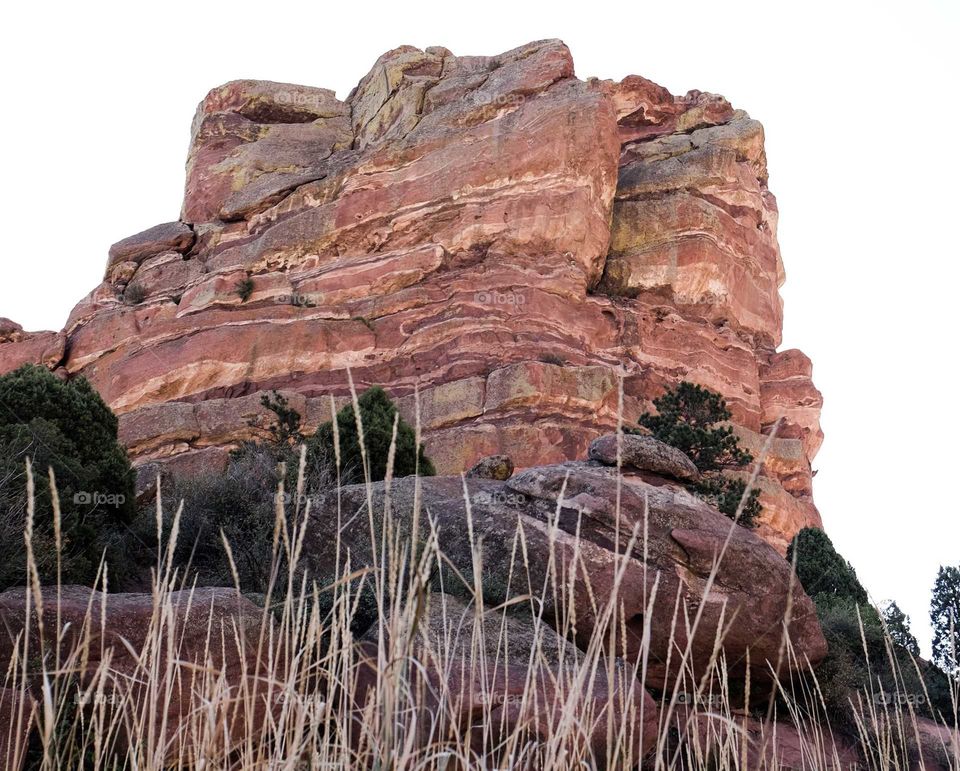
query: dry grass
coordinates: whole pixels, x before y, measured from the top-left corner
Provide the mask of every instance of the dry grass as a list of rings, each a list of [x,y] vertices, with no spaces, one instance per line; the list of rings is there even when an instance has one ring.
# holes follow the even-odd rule
[[[675,645],[670,666],[675,684],[660,695],[653,709],[640,698],[646,685],[647,657],[627,663],[613,655],[625,629],[616,586],[608,603],[596,609],[599,630],[585,652],[567,644],[577,611],[570,601],[570,577],[559,562],[550,565],[548,586],[531,585],[522,527],[516,533],[512,585],[525,587],[508,609],[485,607],[479,577],[466,613],[430,589],[437,565],[449,564],[428,512],[416,510],[402,530],[391,510],[365,512],[376,547],[375,569],[355,570],[344,548],[333,586],[315,587],[299,571],[310,503],[286,509],[278,502],[274,543],[275,569],[257,625],[201,611],[203,648],[191,658],[183,640],[198,639],[197,620],[181,624],[184,603],[201,604],[200,595],[170,562],[179,518],[175,516],[167,553],[158,555],[153,572],[151,613],[142,641],[105,650],[101,639],[105,607],[91,602],[80,623],[64,621],[57,609],[58,587],[41,588],[33,569],[23,593],[36,634],[17,636],[2,683],[8,693],[19,693],[9,726],[0,726],[6,740],[5,768],[17,768],[26,757],[31,767],[50,769],[270,768],[481,769],[570,769],[647,767],[653,769],[776,769],[781,767],[771,750],[788,720],[803,729],[795,741],[804,769],[842,768],[848,763],[835,748],[815,674],[769,683],[732,683],[728,677],[719,634],[710,676],[692,677],[689,650]],[[850,739],[869,769],[908,769],[919,759],[921,746],[947,768],[960,769],[958,749],[924,735],[914,708],[880,704],[867,693],[855,707],[858,734]],[[358,647],[349,622],[365,588],[375,595],[379,621],[367,634],[368,648]],[[517,615],[527,618],[520,654],[509,638]],[[507,668],[523,673],[506,700],[500,691]],[[540,614],[542,597],[563,610],[548,623]],[[701,620],[696,613],[679,615],[691,639]],[[476,543],[472,575],[482,576],[483,549]],[[784,636],[782,657],[793,662],[795,654]],[[25,540],[30,548],[33,514],[31,503]],[[645,603],[666,601],[653,590]],[[102,566],[101,587],[109,584],[107,566]],[[631,540],[642,543],[643,527]]]

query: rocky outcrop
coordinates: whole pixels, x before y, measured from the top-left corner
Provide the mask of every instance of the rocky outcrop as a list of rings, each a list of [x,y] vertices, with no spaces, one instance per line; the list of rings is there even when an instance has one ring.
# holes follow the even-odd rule
[[[418,480],[412,477],[395,480],[390,490],[390,508],[401,532],[411,532],[416,506],[428,513],[453,571],[441,582],[446,591],[473,586],[476,548],[482,549],[483,592],[493,607],[537,587],[549,586],[553,570],[570,581],[577,642],[585,649],[598,632],[599,612],[614,596],[622,608],[625,627],[616,634],[621,654],[632,660],[642,653],[645,629],[649,633],[647,682],[658,688],[667,682],[669,653],[690,648],[690,668],[699,674],[709,668],[718,634],[730,673],[743,675],[748,665],[755,680],[767,678],[771,669],[788,667],[782,648],[784,619],[790,607],[789,634],[795,661],[817,663],[826,655],[826,645],[811,601],[790,577],[790,565],[766,542],[660,476],[627,478],[621,487],[615,470],[582,461],[528,469],[503,482],[455,477],[435,477]],[[377,564],[371,544],[366,486],[358,484],[315,500],[303,552],[308,569],[326,586],[338,543],[350,551],[353,568]],[[566,605],[548,590],[542,600],[547,618],[562,619]],[[373,486],[372,511],[383,513],[385,487],[383,482]],[[523,560],[516,540],[518,525],[524,532]],[[690,630],[685,623],[699,611],[701,624]],[[716,559],[721,562],[713,582],[709,578]],[[618,570],[624,570],[619,591],[615,590]],[[627,552],[634,529],[639,538]]]
[[[164,731],[166,756],[170,762],[182,757],[192,740],[190,727],[201,708],[195,693],[211,693],[217,680],[223,697],[212,715],[214,726],[224,733],[211,736],[213,746],[229,750],[233,738],[239,739],[248,716],[245,711],[252,701],[248,687],[262,672],[258,660],[262,611],[232,589],[206,588],[173,592],[159,599],[150,594],[105,594],[78,586],[44,588],[42,618],[38,616],[34,602],[28,603],[23,587],[0,593],[0,671],[6,671],[11,661],[22,657],[25,637],[28,648],[27,688],[38,700],[42,699],[44,680],[39,650],[69,669],[78,690],[77,704],[97,694],[109,704],[130,702],[138,712],[153,715],[155,732]]]
[[[563,713],[573,708],[598,767],[610,767],[608,732],[624,725],[636,728],[628,734],[629,748],[615,747],[621,757],[630,757],[634,765],[655,747],[658,725],[656,704],[624,661],[601,662],[592,677],[583,678],[581,670],[588,666],[581,651],[558,635],[549,624],[539,621],[528,605],[509,613],[497,608],[479,612],[453,596],[434,592],[419,624],[410,657],[417,665],[410,667],[411,690],[425,694],[419,706],[425,713],[418,739],[424,747],[446,732],[451,722],[460,731],[469,732],[471,746],[479,754],[501,744],[505,738],[524,730],[532,739],[546,743],[563,726]],[[366,653],[355,697],[360,709],[377,698],[376,681],[387,653],[377,657],[377,630],[366,635],[361,650]],[[393,619],[386,619],[384,627],[393,628]]]
[[[120,264],[132,264],[135,268],[149,258],[166,253],[175,253],[183,256],[194,243],[194,233],[190,227],[179,221],[155,226],[138,234],[126,238],[112,246],[109,251],[109,259],[107,271],[108,279],[111,273],[111,269]]]
[[[700,476],[698,469],[691,459],[681,451],[650,436],[627,434],[622,435],[608,434],[593,441],[588,448],[589,458],[609,466],[619,466],[628,470],[647,471],[681,481],[695,482]]]
[[[559,41],[539,41],[493,57],[455,56],[444,48],[398,48],[383,55],[344,102],[325,89],[255,81],[235,81],[210,91],[194,118],[182,218],[114,244],[105,281],[75,307],[64,330],[0,342],[0,370],[28,361],[89,378],[120,417],[136,463],[212,467],[252,431],[240,413],[257,410],[260,392],[276,388],[297,394],[311,422],[348,393],[348,368],[358,386],[385,385],[410,420],[417,390],[427,449],[442,473],[461,473],[483,456],[506,453],[520,468],[582,457],[592,439],[615,428],[620,404],[630,423],[667,387],[685,378],[723,393],[739,430],[755,445],[782,420],[763,475],[764,532],[780,549],[801,526],[821,523],[811,493],[811,462],[820,443],[819,394],[811,383],[809,360],[797,351],[779,352],[783,268],[776,239],[777,204],[768,190],[762,126],[720,97],[694,91],[679,97],[636,75],[617,82],[576,79],[569,50]]]
[[[49,331],[37,332],[24,332],[22,326],[6,318],[0,318],[0,373],[6,373],[26,363],[44,366],[52,370],[57,370],[65,357],[66,335]]]
[[[514,466],[512,460],[507,455],[495,455],[482,458],[467,471],[466,476],[472,478],[477,478],[490,479],[504,481],[510,478],[514,472]]]
[[[14,342],[20,339],[23,333],[22,326],[6,318],[0,318],[0,343]]]

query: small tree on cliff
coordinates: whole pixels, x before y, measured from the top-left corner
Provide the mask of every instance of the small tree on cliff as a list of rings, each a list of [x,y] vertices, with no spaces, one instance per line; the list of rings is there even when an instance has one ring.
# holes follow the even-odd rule
[[[307,497],[325,493],[337,484],[332,422],[324,423],[313,437],[304,437],[301,415],[282,394],[274,391],[261,397],[261,405],[273,415],[264,441],[245,443],[232,452],[226,471],[175,480],[171,498],[184,502],[172,563],[202,585],[224,585],[238,578],[243,591],[264,592],[274,570],[285,570],[285,554],[274,555],[278,484],[284,482],[284,504],[293,502],[298,488],[300,445],[307,445],[307,459],[302,492]],[[395,476],[434,474],[432,463],[416,446],[414,430],[397,416],[396,408],[381,388],[371,388],[359,398],[367,458],[373,482],[385,477],[395,417],[398,421],[394,470]],[[341,480],[346,483],[364,481],[356,421],[352,404],[337,414],[342,475]],[[142,518],[141,539],[155,542],[155,511]],[[367,623],[376,603],[365,593],[362,610],[357,612],[360,623]],[[169,534],[176,509],[168,507],[164,515],[169,519],[163,532]],[[259,420],[251,420],[249,426],[259,434],[264,426]],[[229,543],[233,565],[223,546],[223,538]],[[161,542],[159,548],[167,550],[170,544]]]
[[[385,479],[395,420],[397,421],[397,433],[393,472],[396,477],[413,475],[432,476],[435,472],[432,462],[425,454],[422,444],[417,447],[415,429],[398,416],[396,407],[381,387],[371,387],[358,400],[363,430],[363,438],[370,481]],[[344,482],[363,482],[365,477],[356,418],[354,408],[351,403],[337,413],[337,425],[339,437],[340,464]],[[321,425],[316,433],[308,442],[309,451],[331,460],[335,459],[333,421]]]
[[[289,400],[274,390],[270,395],[261,395],[261,405],[274,414],[274,422],[268,427],[273,444],[279,447],[294,447],[302,443],[305,438],[301,430],[302,418],[298,412],[289,406]]]
[[[739,446],[739,440],[730,427],[723,424],[732,417],[721,395],[698,385],[685,381],[653,401],[657,413],[644,413],[639,420],[640,425],[648,429],[655,438],[681,450],[690,457],[705,478],[693,488],[700,494],[707,498],[723,513],[734,518],[746,491],[746,484],[743,480],[722,476],[723,469],[742,467],[753,461],[753,456]],[[747,527],[754,527],[762,509],[759,500],[759,490],[750,490],[738,522]]]
[[[953,675],[960,675],[960,566],[940,566],[932,595],[930,616],[933,629],[933,660],[943,671]]]
[[[26,459],[33,463],[36,509],[34,550],[42,582],[56,580],[56,555],[53,549],[52,493],[47,470],[54,470],[60,502],[62,542],[61,568],[63,581],[89,584],[94,580],[103,551],[116,541],[120,528],[132,521],[135,512],[134,475],[124,450],[117,440],[118,420],[87,381],[80,376],[64,383],[43,367],[28,364],[0,378],[0,514],[4,515],[3,529],[17,535],[11,540],[5,533],[0,546],[0,587],[25,581],[23,529],[26,506]]]
[[[752,455],[739,447],[739,441],[730,427],[717,425],[729,420],[732,416],[721,394],[684,380],[675,389],[668,391],[653,401],[657,411],[655,415],[648,412],[640,416],[639,423],[651,431],[654,437],[681,450],[691,458],[701,472],[709,472],[732,466],[744,466],[753,460]]]

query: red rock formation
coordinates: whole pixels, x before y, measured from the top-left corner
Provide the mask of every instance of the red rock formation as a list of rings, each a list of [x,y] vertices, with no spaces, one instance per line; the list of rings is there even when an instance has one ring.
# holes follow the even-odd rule
[[[572,700],[591,749],[600,767],[612,767],[607,732],[625,723],[638,729],[625,738],[630,742],[629,756],[638,761],[655,747],[658,727],[656,704],[630,669],[619,662],[608,670],[602,661],[597,671],[580,683],[574,674],[584,665],[575,647],[561,639],[550,625],[489,609],[478,623],[475,610],[454,596],[434,593],[418,626],[412,657],[419,665],[410,667],[411,691],[423,686],[423,710],[430,718],[418,721],[420,741],[425,745],[443,735],[449,722],[470,735],[472,748],[480,755],[506,740],[509,735],[523,728],[539,741],[548,743],[562,724],[562,716]],[[389,649],[377,656],[379,630],[374,626],[358,647],[361,663],[354,697],[358,707],[377,701],[376,677],[389,676],[382,664],[395,654]],[[483,650],[484,667],[474,649],[478,644]]]
[[[66,337],[62,334],[47,331],[31,333],[23,331],[22,326],[4,318],[0,318],[0,373],[5,373],[25,363],[31,363],[45,366],[52,370],[56,370],[64,360]]]
[[[389,492],[391,513],[398,527],[410,533],[417,504],[429,513],[443,543],[444,559],[453,569],[441,579],[446,592],[470,593],[478,550],[482,552],[484,600],[493,608],[536,587],[552,587],[552,570],[563,577],[564,591],[535,593],[545,618],[557,620],[566,612],[565,590],[577,611],[575,640],[585,650],[602,627],[602,610],[613,600],[625,623],[617,635],[617,652],[632,661],[646,655],[646,683],[657,688],[670,687],[677,676],[676,651],[687,651],[687,666],[695,680],[712,670],[716,645],[720,647],[730,676],[741,679],[749,669],[753,682],[769,680],[770,674],[817,664],[827,655],[827,646],[811,600],[791,577],[791,566],[752,531],[739,526],[659,473],[632,475],[618,481],[616,470],[580,461],[525,469],[504,482],[475,478],[464,481],[457,476],[424,478],[418,486],[413,477],[393,481]],[[368,499],[367,485],[350,485],[313,499],[310,526],[306,530],[301,568],[322,586],[332,582],[337,549],[348,549],[355,569],[377,563],[368,525],[360,516],[343,525],[337,511],[363,511]],[[373,511],[383,511],[385,484],[379,481],[369,491]],[[516,556],[518,526],[523,530],[523,561]],[[682,619],[695,608],[700,619],[696,628]],[[783,656],[786,637],[795,656]],[[629,544],[634,528],[643,539]]]
[[[861,767],[863,760],[857,741],[840,734],[835,735],[829,727],[815,729],[809,726],[798,727],[785,722],[761,721],[748,715],[736,715],[731,722],[723,715],[711,714],[709,697],[698,700],[694,694],[684,694],[689,701],[677,709],[672,716],[683,745],[691,758],[710,758],[717,764],[725,763],[735,768],[741,762],[747,768],[767,768],[798,769],[815,766],[823,771],[847,771]],[[702,711],[692,713],[687,704],[698,701]]]
[[[262,710],[263,695],[256,701],[245,691],[268,666],[265,656],[258,659],[262,611],[231,588],[203,588],[172,592],[165,595],[101,593],[78,585],[43,590],[43,612],[39,615],[32,597],[29,603],[23,587],[0,592],[0,669],[5,671],[27,650],[29,664],[25,693],[41,702],[50,670],[38,668],[42,646],[48,651],[59,650],[58,661],[67,662],[76,687],[92,704],[97,697],[119,705],[128,699],[135,714],[151,714],[156,733],[164,732],[169,764],[188,756],[195,738],[187,727],[198,715],[197,693],[212,693],[206,677],[221,678],[225,690],[214,720],[219,730],[227,729],[227,734],[213,738],[221,750],[240,740],[248,707]],[[10,691],[0,690],[0,718],[11,709]],[[146,703],[154,704],[152,713],[141,706]],[[25,704],[27,717],[33,705]],[[8,722],[1,731],[6,739]]]
[[[619,83],[576,79],[570,52],[560,41],[542,41],[493,57],[456,57],[443,48],[399,48],[384,54],[344,102],[325,89],[252,81],[236,81],[209,92],[195,116],[181,221],[152,229],[113,246],[105,280],[76,307],[62,333],[0,337],[0,369],[28,360],[88,377],[121,417],[123,435],[140,467],[158,460],[180,469],[218,466],[228,448],[251,434],[248,419],[261,414],[258,393],[272,388],[293,392],[312,426],[329,416],[329,395],[346,395],[348,367],[358,385],[384,384],[411,418],[417,388],[427,446],[441,472],[461,472],[485,454],[506,453],[521,467],[584,456],[590,441],[616,426],[621,376],[625,418],[632,422],[664,388],[686,378],[723,393],[748,444],[757,447],[779,417],[784,419],[763,477],[764,533],[781,551],[797,528],[821,522],[812,501],[810,463],[820,442],[820,396],[811,381],[809,360],[797,351],[778,352],[783,271],[776,239],[777,205],[768,189],[762,126],[718,96],[693,91],[680,98],[635,75]]]

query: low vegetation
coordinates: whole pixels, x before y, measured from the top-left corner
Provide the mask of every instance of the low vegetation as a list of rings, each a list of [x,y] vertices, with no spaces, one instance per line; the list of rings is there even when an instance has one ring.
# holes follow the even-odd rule
[[[34,498],[37,514],[33,520],[34,563],[41,582],[93,583],[104,550],[117,558],[118,539],[135,516],[134,476],[124,449],[117,441],[118,420],[87,381],[80,376],[64,382],[41,366],[26,365],[0,378],[0,568],[0,589],[24,582],[28,554],[23,537],[30,497],[27,487],[27,460],[32,461]],[[51,516],[53,495],[58,494],[61,517],[56,528]]]
[[[255,287],[254,282],[249,276],[240,280],[235,284],[236,291],[242,302],[246,302],[252,295]]]
[[[272,565],[277,523],[277,506],[292,504],[298,510],[321,494],[337,489],[338,473],[341,485],[364,480],[364,468],[372,482],[384,479],[393,447],[393,476],[433,475],[435,469],[421,446],[417,452],[415,431],[402,419],[384,390],[374,387],[358,397],[365,453],[360,453],[359,428],[352,403],[337,413],[338,441],[333,440],[333,421],[322,424],[314,436],[304,435],[302,417],[282,394],[274,392],[261,398],[261,402],[272,416],[261,441],[248,441],[232,452],[225,473],[207,473],[175,481],[167,496],[182,505],[182,512],[168,508],[162,513],[164,532],[171,533],[174,517],[180,517],[175,548],[161,538],[160,551],[170,550],[170,564],[195,580],[198,586],[225,586],[237,581],[243,593],[265,593],[273,571],[286,569],[286,565]],[[141,576],[153,566],[148,555],[157,553],[156,505],[146,508],[134,526],[131,553],[137,553],[136,545],[147,544],[147,558],[126,566],[125,574]],[[360,626],[368,625],[372,617],[366,607]],[[265,430],[257,421],[251,421],[251,430]]]
[[[399,414],[395,406],[381,387],[372,387],[357,399],[363,433],[363,443],[354,405],[350,403],[336,414],[336,441],[334,421],[322,424],[314,436],[307,441],[308,456],[331,460],[338,456],[342,482],[382,481],[386,476],[392,447],[394,452],[392,474],[398,477],[413,475],[435,476],[435,469],[418,440],[417,432]]]
[[[806,527],[792,539],[786,558],[795,564],[797,576],[808,595],[813,599],[821,625],[829,646],[829,655],[815,672],[831,724],[853,732],[859,719],[858,702],[865,701],[881,708],[893,699],[922,716],[945,720],[956,713],[956,686],[941,669],[919,658],[919,647],[910,629],[910,621],[895,603],[889,603],[881,612],[868,601],[868,596],[851,564],[839,554],[824,530]]]
[[[168,500],[177,502],[177,507],[161,508],[162,532],[158,550],[155,503],[143,510],[135,528],[135,542],[147,546],[136,566],[127,566],[127,574],[148,575],[158,553],[168,553],[169,563],[198,586],[238,586],[244,594],[261,594],[266,592],[274,570],[286,570],[285,564],[273,565],[275,540],[278,536],[277,507],[290,504],[296,495],[298,466],[292,452],[281,445],[265,442],[246,444],[233,453],[225,472],[204,474],[177,480],[166,493]],[[322,465],[303,469],[304,484],[300,494],[304,500],[335,487],[335,480],[327,466]],[[175,520],[177,524],[176,539],[170,538]]]
[[[132,283],[125,288],[123,295],[124,303],[128,305],[137,305],[143,302],[146,296],[146,292],[140,284]]]
[[[709,501],[728,517],[735,518],[739,510],[738,523],[746,527],[755,527],[762,512],[758,489],[747,490],[747,482],[724,472],[749,465],[754,457],[741,447],[738,438],[729,425],[723,425],[733,417],[720,394],[685,380],[653,401],[657,413],[644,413],[639,420],[640,425],[650,431],[655,438],[681,450],[694,462],[702,476],[702,481],[692,487],[692,491]]]
[[[848,679],[847,665],[859,676],[860,659],[849,664],[858,639],[863,640],[863,660],[872,668],[882,663],[891,643],[875,620],[857,616],[856,599],[836,592],[819,592],[821,618],[838,653],[802,682],[755,683],[748,695],[727,676],[727,662],[718,654],[706,679],[685,668],[684,643],[677,637],[677,687],[655,692],[653,714],[627,708],[632,694],[647,688],[644,658],[626,663],[608,655],[603,641],[620,635],[616,592],[607,606],[597,608],[601,623],[593,645],[575,654],[559,669],[550,663],[549,635],[567,636],[577,615],[565,581],[539,588],[512,609],[535,620],[540,600],[548,593],[566,609],[552,625],[541,623],[531,639],[511,640],[511,625],[474,623],[472,635],[462,638],[463,615],[452,610],[439,629],[425,627],[429,604],[443,601],[426,586],[444,558],[441,537],[434,533],[413,566],[402,541],[392,539],[389,511],[383,521],[381,567],[357,577],[345,559],[340,576],[325,588],[328,598],[298,580],[297,552],[305,516],[292,501],[277,508],[273,538],[263,594],[262,632],[208,638],[201,660],[219,661],[224,654],[256,678],[232,696],[213,665],[197,669],[184,660],[172,665],[167,653],[171,638],[180,635],[174,591],[194,585],[189,568],[177,568],[180,538],[188,535],[183,512],[158,516],[165,543],[151,576],[155,610],[144,639],[134,650],[136,666],[115,666],[95,653],[98,607],[91,607],[78,635],[55,658],[25,637],[16,645],[4,684],[8,692],[25,693],[41,668],[46,681],[44,703],[7,729],[17,737],[17,724],[33,725],[32,742],[21,741],[8,750],[8,765],[25,756],[29,768],[380,768],[403,769],[498,768],[583,769],[644,767],[655,771],[779,769],[768,744],[786,721],[801,726],[796,752],[815,770],[842,766],[830,739],[868,759],[869,769],[905,769],[933,756],[956,769],[959,750],[922,732],[918,721],[928,712],[914,701],[928,687],[905,666],[890,669],[891,679],[876,684]],[[508,720],[496,692],[469,695],[458,683],[482,682],[519,646],[528,675],[510,695],[511,715],[529,714],[528,720]],[[362,592],[373,599],[377,619],[362,639],[380,646],[372,661],[358,656],[352,622]],[[179,715],[178,689],[165,687],[170,671],[188,678],[201,706],[159,732],[160,715]],[[594,682],[632,682],[614,703],[591,698]],[[478,622],[500,611],[484,606],[481,582],[465,611]],[[228,552],[226,570],[243,583],[245,556]],[[517,529],[517,582],[526,574],[522,530]],[[537,682],[552,682],[555,701],[542,706]],[[236,484],[256,486],[268,480],[244,478],[250,467],[237,467]],[[100,662],[81,681],[72,675],[87,658]],[[423,672],[446,673],[425,689]],[[941,716],[949,725],[956,722],[956,688],[950,714]],[[846,696],[845,720],[837,721],[836,704]],[[457,658],[458,640],[466,646],[467,658]],[[229,714],[235,722],[225,734],[221,727]],[[474,555],[478,566],[484,561],[480,543]],[[783,655],[794,659],[788,640]]]
[[[338,479],[363,482],[433,471],[413,428],[405,424],[381,389],[370,389],[311,438],[304,435],[301,416],[280,393],[264,398],[272,419],[262,441],[237,448],[225,473],[175,485],[131,528],[148,553],[142,565],[152,608],[123,664],[100,654],[98,606],[88,607],[85,619],[68,630],[55,612],[47,613],[45,634],[20,636],[9,646],[2,693],[24,705],[6,729],[6,767],[109,769],[206,768],[561,769],[642,767],[651,771],[781,769],[771,752],[771,737],[788,723],[799,727],[797,751],[811,770],[844,767],[830,740],[864,758],[868,769],[906,769],[935,758],[946,768],[960,769],[960,749],[924,731],[923,720],[935,716],[942,725],[957,726],[958,682],[918,657],[908,618],[892,604],[877,612],[850,566],[822,531],[807,529],[795,536],[788,555],[804,588],[811,595],[832,650],[816,671],[799,659],[784,635],[783,655],[800,673],[799,678],[735,681],[718,645],[707,672],[692,672],[687,649],[701,619],[692,613],[686,630],[671,629],[668,647],[676,651],[675,686],[660,690],[649,685],[647,657],[624,662],[607,645],[627,632],[618,585],[593,609],[597,632],[584,651],[570,643],[559,664],[547,640],[570,641],[581,610],[564,575],[534,586],[521,525],[514,540],[516,584],[525,590],[505,607],[484,606],[484,543],[473,539],[473,576],[467,583],[465,612],[477,622],[465,637],[463,612],[444,613],[439,628],[429,625],[438,577],[450,563],[427,508],[417,512],[423,535],[408,540],[390,508],[341,512],[368,523],[378,557],[374,567],[356,571],[346,550],[325,579],[309,581],[300,561],[314,495],[338,493]],[[196,665],[179,644],[177,589],[192,597],[203,584],[233,587],[263,608],[255,629],[221,627],[211,611]],[[29,536],[20,585],[30,574],[56,577],[37,562],[40,555],[54,567],[69,563],[67,497],[35,479],[33,498],[21,499],[22,523]],[[99,414],[99,426],[85,424],[104,458],[115,457],[115,420],[84,382],[68,387],[48,374],[22,370],[16,387],[34,395],[19,407],[74,401]],[[746,456],[706,423],[706,443],[687,446],[707,466]],[[952,619],[953,573],[944,569],[935,600],[938,618]],[[525,672],[506,695],[491,685],[509,659]],[[104,587],[125,555],[108,552],[89,583]],[[32,606],[56,604],[56,592],[42,592],[36,580],[22,591]],[[624,683],[614,699],[593,698],[596,683]],[[533,631],[519,640],[505,613],[524,620]],[[37,407],[31,417],[58,426],[56,411]],[[656,705],[635,709],[644,690],[654,694]],[[547,598],[558,611],[549,623],[541,615]],[[184,693],[192,694],[197,708],[179,712]],[[55,447],[69,450],[72,428]],[[544,682],[550,683],[551,702],[542,703]],[[219,662],[231,661],[231,681]]]

